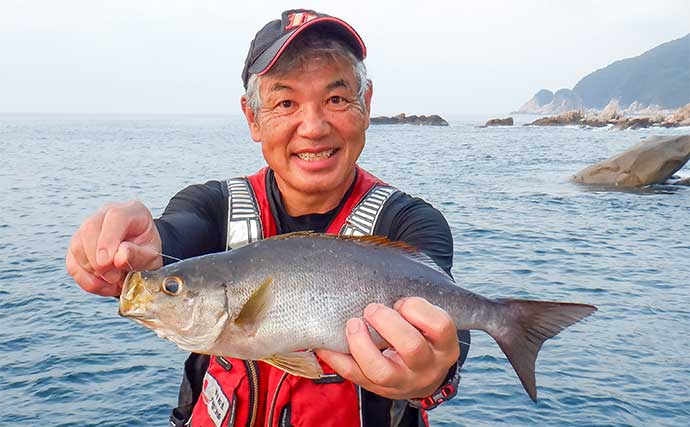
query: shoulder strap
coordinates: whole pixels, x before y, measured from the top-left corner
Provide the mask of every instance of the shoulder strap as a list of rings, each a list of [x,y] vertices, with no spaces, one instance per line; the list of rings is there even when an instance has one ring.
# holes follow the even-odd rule
[[[228,212],[226,249],[234,249],[263,238],[261,217],[257,201],[251,186],[246,178],[233,178],[226,181],[228,193]]]
[[[349,215],[339,231],[339,235],[350,236],[355,236],[372,235],[384,206],[391,196],[398,191],[394,187],[383,185],[375,185],[355,207]]]
[[[274,236],[277,234],[277,228],[268,199],[267,190],[267,184],[266,179],[269,168],[264,166],[260,171],[253,175],[246,177],[246,179],[253,191],[257,205],[259,214],[261,221],[262,238],[266,238]]]
[[[276,235],[277,231],[266,193],[266,179],[267,167],[248,177],[233,178],[226,181],[228,192],[228,212],[226,249],[234,249],[255,241]],[[353,190],[343,206],[327,229],[326,233],[353,236],[372,235],[385,204],[398,190],[394,187],[388,185],[363,169],[358,167],[357,181],[354,186]]]
[[[347,201],[328,228],[327,233],[331,234],[352,235],[371,235],[374,231],[381,212],[387,200],[398,190],[382,181],[362,168],[358,167],[357,181]]]

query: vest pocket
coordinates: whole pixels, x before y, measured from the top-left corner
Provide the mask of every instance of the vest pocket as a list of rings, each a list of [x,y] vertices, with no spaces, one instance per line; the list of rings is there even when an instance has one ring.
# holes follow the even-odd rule
[[[309,379],[297,377],[291,377],[290,386],[291,394],[289,402],[280,410],[280,418],[277,427],[287,425],[291,427],[309,427],[313,426],[326,427],[360,427],[359,401],[357,391],[354,385],[348,381],[337,382],[336,377],[331,377],[331,382],[315,382]],[[283,424],[283,415],[285,415],[287,424]]]
[[[203,381],[202,391],[192,413],[191,426],[196,427],[221,427],[244,426],[251,416],[248,402],[249,388],[247,374],[242,363],[236,363],[235,358],[230,365],[227,360],[220,361],[212,358]]]

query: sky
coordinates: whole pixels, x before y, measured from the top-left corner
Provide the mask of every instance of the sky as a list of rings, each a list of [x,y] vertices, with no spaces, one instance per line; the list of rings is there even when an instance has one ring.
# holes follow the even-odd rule
[[[357,0],[288,2],[271,0],[245,2],[205,0],[0,0],[0,112],[67,113],[240,114],[239,99],[243,92],[240,74],[251,38],[267,21],[279,18],[282,10],[301,7],[340,17],[352,25],[363,38],[368,50],[367,67],[375,88],[371,114],[505,114],[518,108],[540,89],[572,88],[580,78],[619,59],[635,56],[666,41],[674,40],[690,32],[690,0],[527,1],[489,0],[462,1],[361,1]]]

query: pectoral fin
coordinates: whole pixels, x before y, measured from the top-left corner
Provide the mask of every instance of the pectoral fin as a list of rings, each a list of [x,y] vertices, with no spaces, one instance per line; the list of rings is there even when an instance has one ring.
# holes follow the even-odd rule
[[[294,352],[292,353],[278,354],[262,360],[263,361],[292,375],[313,379],[317,379],[322,377],[323,371],[316,358],[312,352]]]
[[[243,307],[238,316],[235,320],[235,324],[246,332],[247,336],[254,336],[263,320],[272,306],[275,300],[271,285],[273,279],[269,277],[259,286]]]

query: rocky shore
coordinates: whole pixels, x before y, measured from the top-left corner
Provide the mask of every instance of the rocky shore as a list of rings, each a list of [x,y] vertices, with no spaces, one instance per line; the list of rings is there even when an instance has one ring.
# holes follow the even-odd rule
[[[432,115],[428,116],[422,115],[419,116],[415,115],[411,115],[407,116],[404,112],[395,116],[390,117],[384,116],[372,117],[369,122],[374,125],[399,124],[426,125],[424,126],[447,126],[449,125],[447,121],[438,115]]]
[[[657,114],[653,116],[625,116],[618,108],[617,103],[611,102],[601,112],[597,113],[584,114],[580,111],[570,111],[554,116],[543,117],[525,125],[528,126],[556,126],[575,125],[585,127],[599,127],[612,126],[613,129],[621,130],[626,129],[636,129],[652,127],[664,127],[668,128],[686,126],[690,126],[690,103],[675,111],[668,114]]]

